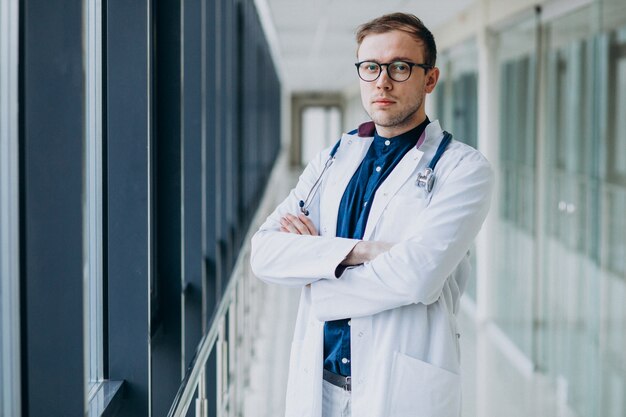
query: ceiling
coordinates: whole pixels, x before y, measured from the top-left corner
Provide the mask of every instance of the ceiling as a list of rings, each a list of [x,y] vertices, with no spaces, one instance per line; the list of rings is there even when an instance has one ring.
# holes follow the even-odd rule
[[[361,24],[383,14],[398,11],[414,13],[432,30],[468,7],[474,0],[384,0],[380,1],[364,0],[266,0],[268,22],[273,28],[274,35],[270,37],[282,76],[284,86],[290,91],[296,92],[307,91],[342,91],[356,84],[356,72],[354,68],[356,43],[355,38],[356,28]]]

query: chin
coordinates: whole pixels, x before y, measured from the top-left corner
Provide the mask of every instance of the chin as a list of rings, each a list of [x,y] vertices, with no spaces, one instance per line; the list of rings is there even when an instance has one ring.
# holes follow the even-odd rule
[[[380,126],[385,126],[385,127],[391,124],[392,124],[395,119],[394,116],[378,110],[374,112],[369,112],[370,117],[374,123]]]
[[[376,116],[372,117],[371,116],[372,121],[377,125],[383,127],[394,127],[398,125],[398,122],[397,118],[389,117],[382,117],[374,115]]]

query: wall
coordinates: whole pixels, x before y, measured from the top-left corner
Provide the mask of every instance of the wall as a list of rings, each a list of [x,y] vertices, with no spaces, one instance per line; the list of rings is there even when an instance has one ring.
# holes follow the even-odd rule
[[[495,324],[508,357],[527,377],[536,371],[546,376],[559,400],[559,407],[581,417],[622,416],[626,408],[622,395],[626,387],[626,356],[623,351],[626,320],[626,310],[620,301],[626,292],[626,225],[622,217],[626,207],[626,178],[623,167],[626,160],[626,132],[622,116],[625,103],[626,3],[615,0],[589,1],[511,2],[481,1],[435,30],[442,76],[435,92],[427,100],[427,113],[462,139],[469,139],[490,160],[497,175],[497,187],[489,216],[476,242],[476,279],[465,295],[464,304],[481,325]],[[346,93],[347,114],[361,111],[357,91]]]

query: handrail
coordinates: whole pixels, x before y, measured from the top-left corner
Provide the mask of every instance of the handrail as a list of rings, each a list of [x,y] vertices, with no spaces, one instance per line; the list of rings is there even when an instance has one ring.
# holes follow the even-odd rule
[[[237,290],[241,285],[245,285],[248,276],[247,267],[249,262],[250,244],[251,238],[272,208],[276,205],[277,191],[274,187],[268,187],[251,224],[238,256],[232,273],[222,298],[213,314],[209,330],[202,338],[187,370],[168,413],[168,417],[185,417],[190,406],[204,370],[205,365],[219,338],[224,325],[224,320],[228,311],[233,305],[233,300],[237,295]],[[276,184],[278,176],[286,172],[286,154],[283,150],[278,157],[267,185]]]
[[[221,319],[225,317],[227,311],[231,304],[235,289],[238,283],[242,278],[243,274],[236,274],[236,267],[224,293],[223,297],[213,315],[210,329],[202,338],[198,348],[185,374],[167,417],[185,417],[192,400],[196,388],[203,368],[209,356],[215,345],[221,324]],[[240,264],[238,259],[237,264]]]

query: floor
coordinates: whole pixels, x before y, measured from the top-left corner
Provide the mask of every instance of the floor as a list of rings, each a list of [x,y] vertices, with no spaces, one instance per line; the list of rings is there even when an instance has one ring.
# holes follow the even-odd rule
[[[466,302],[459,319],[459,326],[463,335],[461,339],[463,386],[463,417],[575,417],[559,399],[557,391],[544,377],[533,372],[504,337],[493,325],[477,325],[472,318],[471,302]],[[276,417],[282,415],[291,337],[295,321],[299,291],[268,284],[265,289],[265,299],[268,306],[255,350],[257,360],[251,376],[251,386],[247,398],[247,408],[245,417]]]

